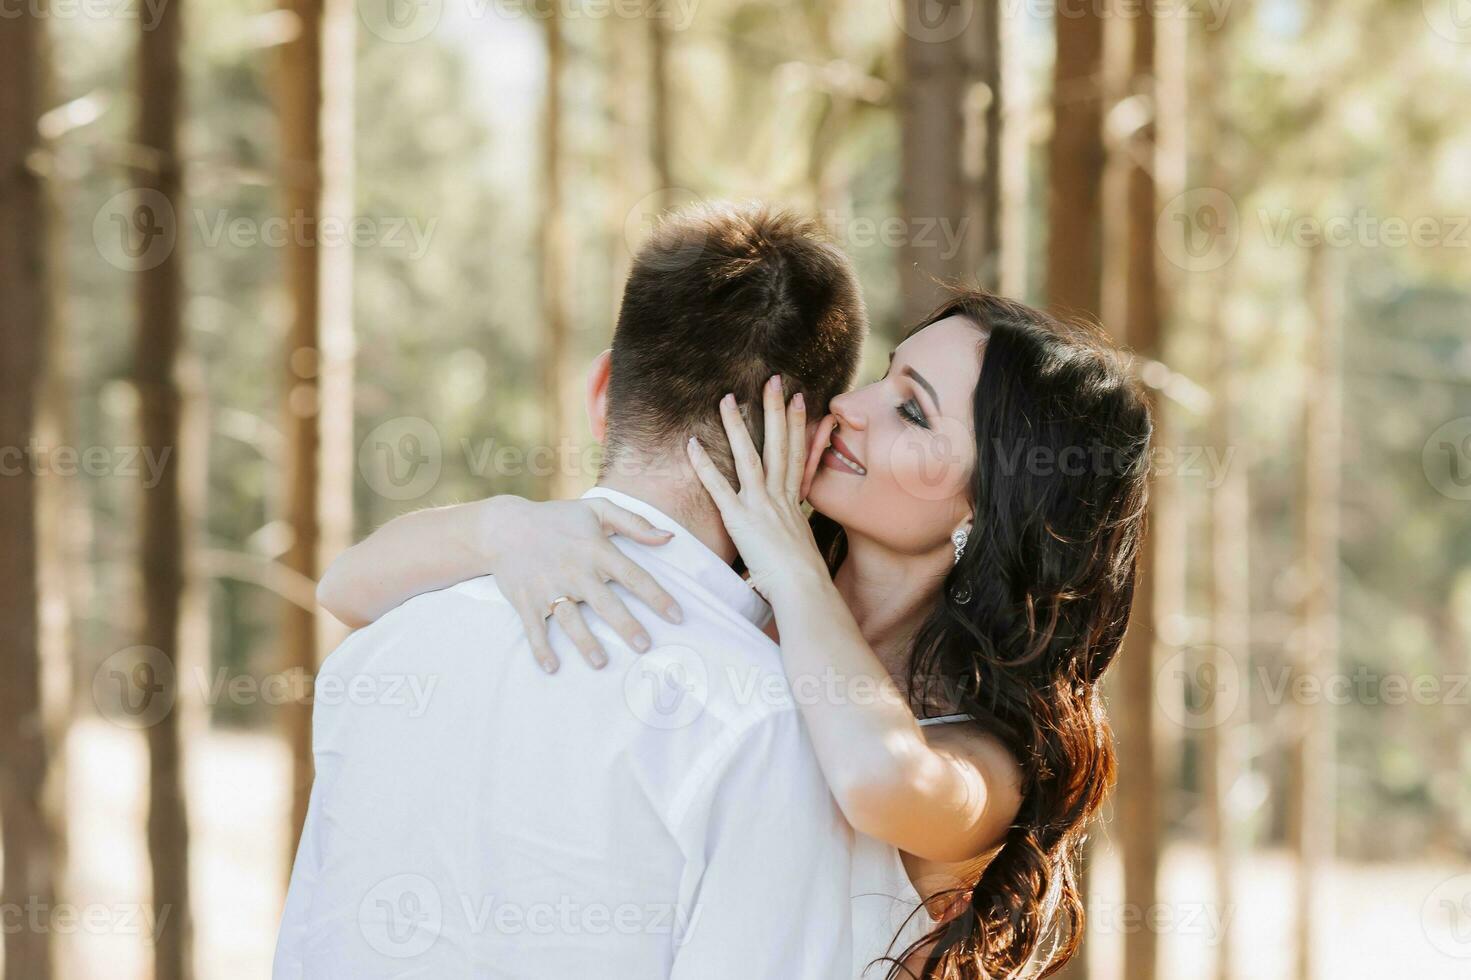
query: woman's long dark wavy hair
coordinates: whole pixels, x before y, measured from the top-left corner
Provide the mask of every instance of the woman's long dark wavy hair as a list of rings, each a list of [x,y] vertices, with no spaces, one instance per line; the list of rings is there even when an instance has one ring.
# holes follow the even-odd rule
[[[923,952],[922,978],[985,980],[1053,974],[1075,954],[1083,934],[1084,912],[1074,866],[1089,822],[1115,780],[1115,752],[1099,689],[1100,679],[1120,649],[1130,612],[1145,516],[1152,421],[1149,402],[1125,358],[1092,326],[1062,322],[1025,305],[983,292],[961,292],[909,332],[951,316],[966,317],[987,333],[973,405],[976,463],[968,488],[975,518],[964,553],[945,580],[943,595],[914,638],[907,679],[912,703],[968,713],[982,730],[1003,741],[1021,765],[1021,805],[1007,836],[977,879],[955,888],[948,913],[933,931],[891,960],[890,979],[912,974],[903,961]],[[834,521],[814,514],[813,529],[834,571],[847,553],[843,531]]]

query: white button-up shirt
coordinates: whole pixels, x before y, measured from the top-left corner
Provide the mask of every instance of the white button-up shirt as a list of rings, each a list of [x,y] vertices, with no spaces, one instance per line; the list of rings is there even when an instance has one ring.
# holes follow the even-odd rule
[[[587,608],[584,613],[612,661],[601,672],[589,669],[559,627],[550,634],[564,668],[553,678],[540,672],[512,606],[489,576],[414,598],[353,635],[325,661],[317,679],[313,723],[315,782],[283,914],[274,967],[276,980],[379,977],[735,980],[851,977],[850,831],[829,793],[784,677],[777,648],[760,630],[770,609],[721,559],[661,511],[624,494],[597,487],[586,496],[605,496],[675,534],[657,548],[614,539],[678,600],[685,616],[680,626],[643,614],[654,648],[638,656]]]

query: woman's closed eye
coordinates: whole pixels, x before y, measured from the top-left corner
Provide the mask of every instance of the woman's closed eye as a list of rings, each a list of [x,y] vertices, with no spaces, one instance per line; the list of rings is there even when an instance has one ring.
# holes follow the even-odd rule
[[[896,406],[896,411],[900,418],[907,424],[928,429],[930,425],[928,419],[916,399],[910,398]],[[885,372],[877,383],[887,382],[892,371],[892,356],[891,354],[890,370]]]
[[[928,420],[915,399],[909,399],[897,406],[897,411],[901,419],[908,424],[915,425],[926,429],[930,427]]]

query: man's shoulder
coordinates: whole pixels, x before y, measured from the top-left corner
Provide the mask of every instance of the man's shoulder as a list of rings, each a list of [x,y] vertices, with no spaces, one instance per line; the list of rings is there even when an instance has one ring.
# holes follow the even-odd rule
[[[672,828],[700,822],[715,794],[735,770],[780,771],[785,779],[823,781],[784,673],[776,645],[757,629],[712,632],[698,612],[679,627],[651,630],[655,640],[650,652],[625,660],[615,709],[635,720],[625,755],[640,774],[639,781]]]
[[[385,631],[409,628],[422,628],[438,624],[452,624],[479,615],[493,615],[510,609],[510,605],[500,591],[492,574],[461,582],[443,589],[422,593],[410,598],[385,614],[367,628],[382,627]]]
[[[792,707],[780,652],[776,643],[750,621],[719,602],[692,601],[697,597],[680,595],[684,621],[677,626],[661,622],[651,630],[654,646],[637,661],[643,671],[688,678],[688,683],[697,686],[711,701],[735,707],[741,716],[765,714],[771,710]]]
[[[483,576],[451,587],[414,596],[349,635],[323,662],[322,671],[350,669],[365,659],[412,644],[418,657],[428,641],[433,640],[432,649],[442,651],[452,648],[455,637],[470,639],[475,636],[505,636],[503,624],[495,621],[515,615],[495,585],[493,576]]]
[[[808,752],[800,724],[782,722],[796,718],[797,710],[775,642],[742,618],[736,627],[725,619],[726,609],[688,608],[682,625],[661,624],[651,629],[652,649],[623,661],[620,706],[641,723],[634,743],[653,758],[666,758],[682,775],[684,794],[725,768],[757,732],[767,732],[761,743],[778,757]]]

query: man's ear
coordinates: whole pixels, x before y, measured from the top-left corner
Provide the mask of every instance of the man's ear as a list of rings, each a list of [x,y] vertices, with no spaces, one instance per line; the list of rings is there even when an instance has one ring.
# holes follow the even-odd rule
[[[592,436],[600,444],[605,441],[607,422],[607,393],[611,370],[611,349],[607,349],[598,355],[590,365],[586,379],[585,405]]]

